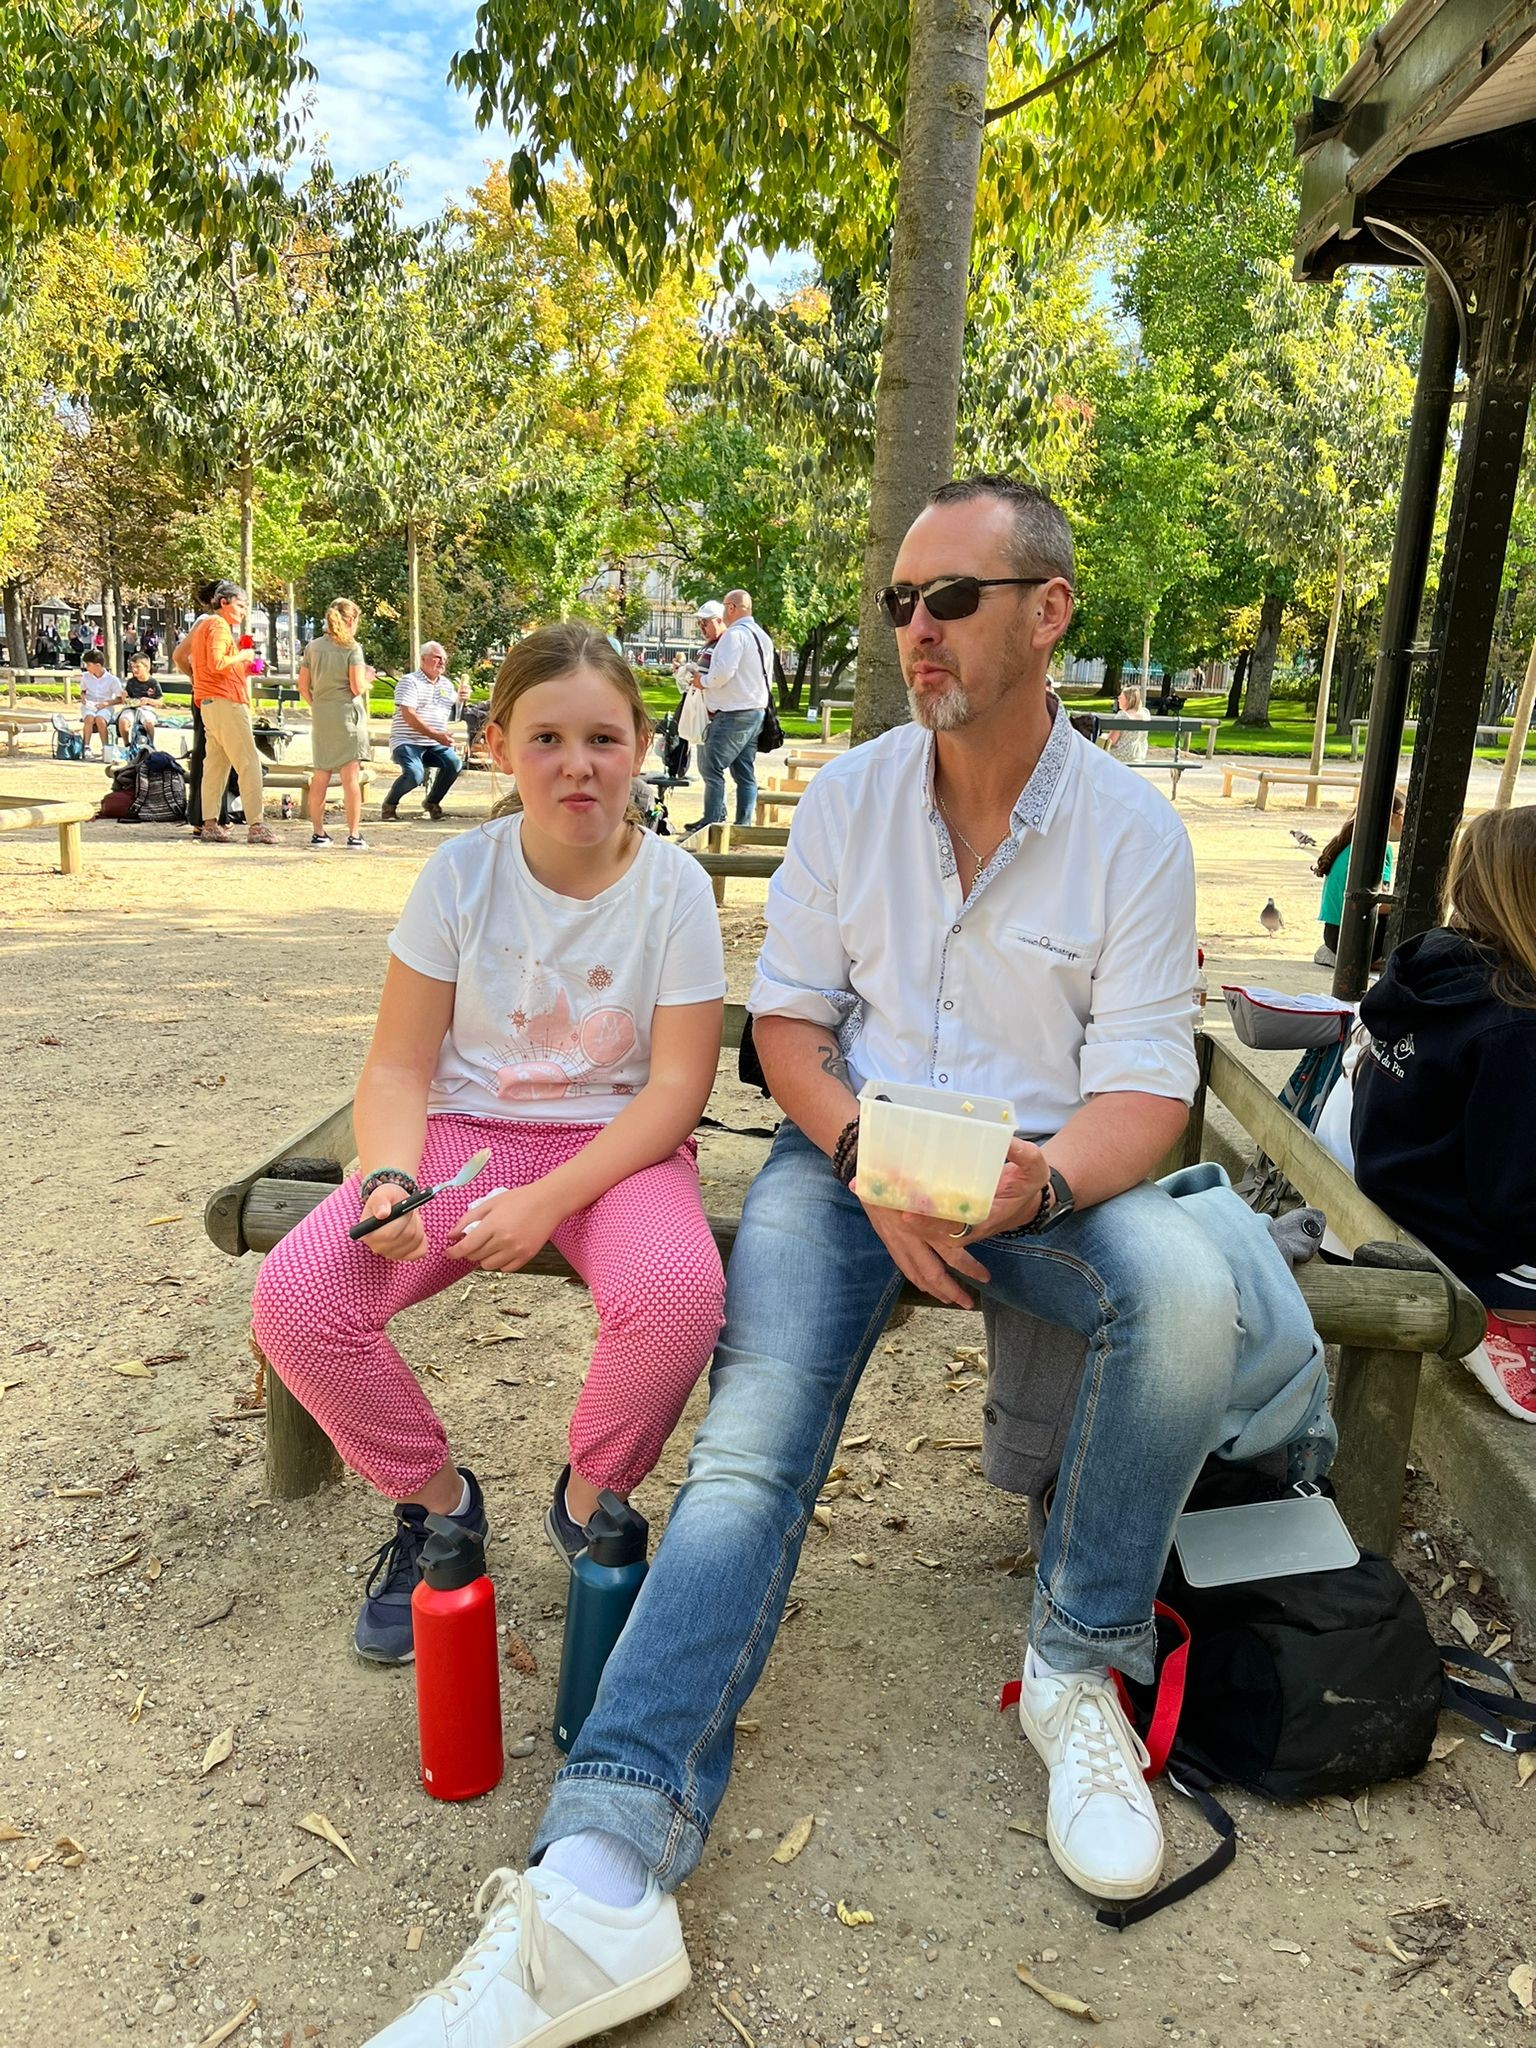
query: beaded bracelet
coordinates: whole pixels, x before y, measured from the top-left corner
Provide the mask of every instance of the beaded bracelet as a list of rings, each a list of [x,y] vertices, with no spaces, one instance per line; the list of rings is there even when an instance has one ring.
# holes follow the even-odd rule
[[[418,1185],[413,1176],[403,1170],[390,1167],[381,1167],[372,1171],[362,1182],[359,1192],[359,1204],[365,1204],[378,1186],[385,1184],[395,1184],[403,1189],[407,1198],[419,1192]]]
[[[845,1186],[851,1186],[857,1172],[857,1162],[859,1127],[859,1118],[856,1114],[844,1127],[838,1137],[831,1156],[834,1172]]]

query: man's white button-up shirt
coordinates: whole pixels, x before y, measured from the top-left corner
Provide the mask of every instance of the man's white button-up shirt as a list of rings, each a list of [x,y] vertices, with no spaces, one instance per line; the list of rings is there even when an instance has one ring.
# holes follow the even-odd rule
[[[742,616],[727,628],[714,645],[710,666],[704,677],[705,703],[710,712],[763,709],[768,704],[773,661],[773,645],[766,632],[749,616]]]
[[[1198,1081],[1194,1047],[1195,891],[1192,851],[1184,826],[1161,792],[1075,734],[1055,699],[1047,745],[1011,814],[1010,831],[963,900],[950,836],[933,798],[934,737],[916,724],[899,727],[822,768],[800,800],[784,861],[769,890],[766,935],[748,1005],[751,1014],[800,1017],[835,1029],[856,1089],[868,1080],[896,1080],[1011,1100],[1021,1136],[1053,1136],[1092,1095],[1134,1090],[1190,1103]]]

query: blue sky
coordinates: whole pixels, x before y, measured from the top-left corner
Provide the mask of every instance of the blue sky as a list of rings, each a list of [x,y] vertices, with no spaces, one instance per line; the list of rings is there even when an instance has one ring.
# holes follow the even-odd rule
[[[505,159],[510,142],[504,128],[477,130],[470,101],[445,81],[452,54],[473,42],[475,0],[436,0],[436,6],[401,0],[306,0],[304,15],[307,53],[319,76],[312,90],[311,132],[327,137],[328,155],[343,178],[396,160],[407,174],[404,186],[405,212],[411,220],[425,219],[484,179],[486,160]],[[808,267],[806,259],[789,256],[753,262],[750,279],[759,289],[772,292]]]

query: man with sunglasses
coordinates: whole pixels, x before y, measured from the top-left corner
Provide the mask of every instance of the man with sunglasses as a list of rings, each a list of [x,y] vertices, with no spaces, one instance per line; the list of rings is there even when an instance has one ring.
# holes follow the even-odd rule
[[[1049,498],[1000,476],[944,485],[906,533],[883,604],[895,628],[913,720],[820,770],[803,798],[767,906],[767,933],[750,999],[758,1055],[786,1119],[742,1210],[707,1412],[652,1569],[537,1830],[533,1870],[498,1872],[482,1936],[458,1973],[376,2040],[375,2048],[446,2048],[450,2026],[482,2025],[501,2048],[544,2038],[549,2015],[563,2014],[570,2042],[666,2003],[689,1979],[672,1893],[696,1866],[728,1780],[735,1727],[772,1647],[810,1515],[837,1449],[854,1389],[906,1281],[951,1307],[974,1308],[974,1289],[1085,1336],[1086,1364],[1040,1559],[1021,1682],[1020,1721],[1049,1770],[1048,1845],[1066,1875],[1090,1894],[1127,1900],[1153,1889],[1162,1863],[1162,1831],[1109,1670],[1152,1677],[1154,1593],[1188,1487],[1220,1434],[1240,1337],[1232,1272],[1214,1244],[1149,1176],[1183,1128],[1198,1078],[1193,1041],[1194,876],[1183,823],[1159,792],[1074,734],[1047,684],[1047,665],[1073,614],[1073,550],[1067,522]],[[860,1199],[857,1091],[885,1080],[1008,1099],[1016,1130],[989,1215],[972,1229]]]

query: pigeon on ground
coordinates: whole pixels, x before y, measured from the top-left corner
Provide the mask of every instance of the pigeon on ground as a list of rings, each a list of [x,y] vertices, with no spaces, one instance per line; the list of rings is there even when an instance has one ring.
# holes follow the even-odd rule
[[[1306,832],[1295,828],[1289,828],[1291,837],[1299,847],[1310,850],[1315,849],[1318,843],[1314,837]]]
[[[1272,935],[1279,934],[1284,928],[1284,920],[1272,896],[1267,901],[1259,916],[1259,921],[1266,931]]]

